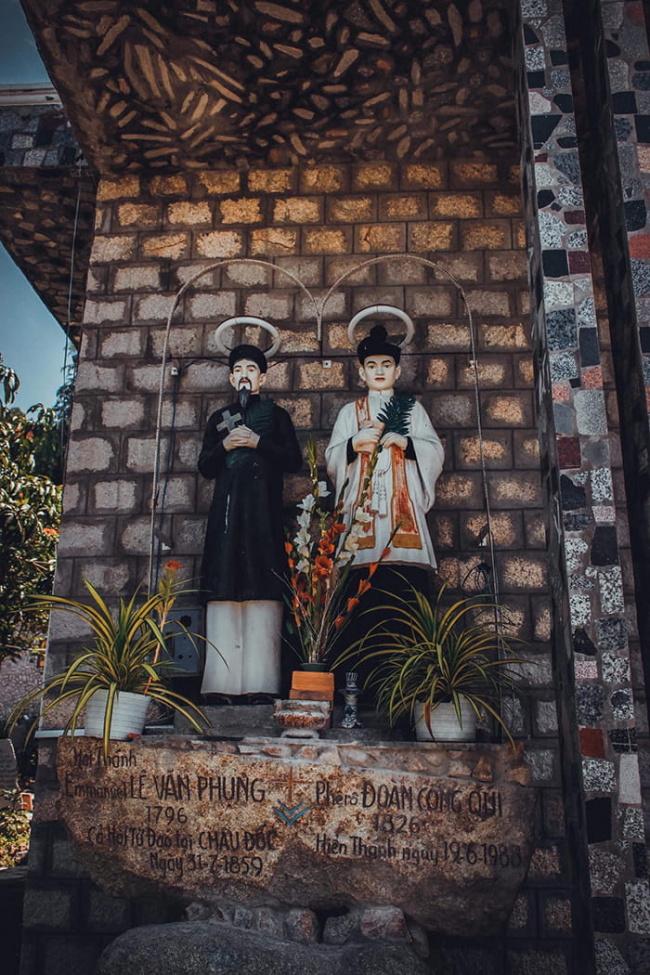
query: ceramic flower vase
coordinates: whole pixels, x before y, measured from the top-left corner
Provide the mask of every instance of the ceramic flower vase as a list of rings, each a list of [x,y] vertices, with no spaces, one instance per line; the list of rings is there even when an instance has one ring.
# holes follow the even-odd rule
[[[109,738],[117,740],[125,740],[132,736],[141,735],[143,731],[147,712],[151,699],[146,695],[123,691],[115,695]],[[108,691],[100,690],[94,693],[86,707],[84,730],[85,736],[103,737],[104,731],[104,720]]]
[[[418,741],[475,741],[476,729],[476,714],[470,703],[461,698],[461,710],[462,726],[459,722],[453,703],[444,701],[431,711],[429,724],[431,728],[431,734],[424,715],[424,704],[415,704],[414,713],[416,737]]]

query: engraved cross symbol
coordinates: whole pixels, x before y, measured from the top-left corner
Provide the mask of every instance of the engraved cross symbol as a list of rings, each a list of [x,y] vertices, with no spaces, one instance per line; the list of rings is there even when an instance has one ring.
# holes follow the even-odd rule
[[[272,807],[274,814],[288,826],[293,826],[304,815],[310,811],[311,807],[306,800],[301,799],[295,805],[291,806],[293,799],[293,789],[295,785],[292,766],[290,766],[287,784],[288,798],[288,804],[279,799],[276,805]]]
[[[229,433],[237,426],[244,422],[240,413],[231,414],[227,408],[222,415],[222,422],[217,425],[217,430],[225,433]]]

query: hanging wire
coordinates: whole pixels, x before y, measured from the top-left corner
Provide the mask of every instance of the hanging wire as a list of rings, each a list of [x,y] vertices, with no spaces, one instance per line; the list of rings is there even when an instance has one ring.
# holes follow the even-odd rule
[[[180,368],[175,375],[172,390],[171,405],[170,428],[162,493],[161,492],[160,511],[158,525],[154,587],[157,591],[160,572],[160,565],[162,557],[165,503],[171,474],[175,441],[175,423],[181,376]]]

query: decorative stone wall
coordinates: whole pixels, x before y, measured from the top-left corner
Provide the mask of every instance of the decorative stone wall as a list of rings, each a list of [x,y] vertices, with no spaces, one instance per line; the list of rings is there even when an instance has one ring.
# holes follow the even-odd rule
[[[11,167],[29,168],[42,167],[67,167],[78,163],[80,152],[73,132],[60,105],[4,106],[0,109],[0,168]]]
[[[142,180],[135,177],[101,184],[73,426],[59,564],[59,584],[65,593],[77,589],[84,574],[103,587],[135,585],[146,573],[149,527],[149,491],[155,444],[155,415],[165,322],[178,286],[210,263],[239,257],[266,260],[297,275],[318,299],[344,271],[381,256],[408,252],[432,258],[457,277],[473,310],[479,345],[479,378],[495,535],[503,583],[520,623],[545,614],[531,612],[530,598],[545,593],[543,524],[525,316],[528,303],[516,172],[497,164],[453,163],[394,167],[387,164],[239,173],[225,171]],[[171,365],[181,368],[172,473],[164,524],[175,557],[183,557],[187,577],[196,579],[209,486],[198,480],[194,466],[207,413],[229,396],[225,363],[217,358],[213,335],[217,322],[235,314],[266,314],[284,336],[280,361],[270,369],[266,389],[291,410],[303,439],[312,431],[323,448],[340,404],[360,390],[344,326],[357,309],[382,300],[406,308],[417,322],[413,355],[406,355],[401,386],[419,393],[447,444],[447,465],[440,483],[434,521],[442,575],[456,587],[475,561],[482,502],[473,380],[469,360],[469,331],[458,293],[441,270],[427,278],[427,269],[398,258],[362,267],[337,290],[326,307],[321,357],[311,305],[288,277],[259,266],[234,263],[205,275],[183,296],[170,336]],[[171,368],[165,378],[163,459],[169,435]],[[304,475],[287,482],[288,501],[297,501],[304,486]],[[536,634],[544,641],[549,627]]]
[[[165,379],[162,454],[165,469],[171,422],[172,365],[180,370],[171,469],[162,533],[187,579],[197,578],[210,487],[195,474],[202,427],[209,412],[229,399],[226,364],[216,356],[214,326],[232,314],[263,314],[279,327],[284,340],[278,363],[270,369],[266,390],[292,413],[303,443],[312,432],[322,454],[339,406],[361,392],[345,328],[354,311],[384,301],[410,311],[416,325],[416,339],[403,361],[401,387],[420,396],[445,442],[447,458],[431,523],[442,576],[453,588],[476,588],[476,566],[485,560],[476,540],[485,521],[468,323],[458,292],[441,269],[434,272],[403,258],[405,252],[435,261],[458,279],[473,311],[487,475],[500,592],[518,634],[530,641],[525,672],[528,700],[524,710],[508,702],[514,734],[525,739],[534,785],[540,789],[536,843],[526,884],[507,927],[513,966],[545,942],[550,963],[568,971],[571,922],[557,742],[556,709],[549,646],[551,619],[545,564],[546,518],[540,480],[528,319],[529,307],[518,170],[510,160],[459,160],[446,163],[360,164],[247,171],[215,170],[155,177],[132,176],[100,183],[66,486],[56,591],[79,595],[85,577],[107,594],[129,591],[147,575],[159,367],[166,319],[179,286],[210,263],[237,258],[266,260],[297,275],[319,300],[344,271],[357,268],[327,303],[321,351],[310,302],[287,276],[254,264],[232,263],[208,273],[183,295],[170,336],[171,361]],[[28,955],[66,943],[67,958],[85,950],[98,923],[75,906],[87,902],[87,881],[72,866],[65,879],[51,845],[64,843],[46,824],[56,821],[56,789],[48,745],[44,745],[34,861],[26,916]],[[54,617],[48,667],[57,667],[81,636],[67,620]],[[133,904],[93,893],[121,931],[137,923]],[[492,938],[473,944],[486,964],[497,964],[504,947]],[[299,500],[306,486],[304,474],[286,480],[287,503]],[[67,910],[50,906],[50,889],[63,884]],[[165,918],[175,909],[167,902],[157,907]]]
[[[542,410],[547,492],[553,513],[550,555],[556,566],[553,570],[560,725],[565,782],[583,781],[585,806],[577,789],[566,790],[567,832],[575,876],[591,878],[592,902],[576,887],[575,922],[587,947],[594,927],[597,933],[595,964],[614,964],[616,972],[628,970],[612,935],[628,935],[618,942],[631,960],[642,956],[650,929],[650,898],[645,863],[645,840],[637,747],[634,681],[641,685],[638,663],[630,658],[626,606],[633,607],[633,585],[624,551],[628,544],[621,479],[612,477],[620,446],[609,426],[602,373],[610,361],[602,355],[597,322],[572,92],[562,4],[535,0],[522,4],[525,75],[523,88],[531,123],[524,130],[526,178],[524,182],[532,257],[533,316],[538,396]]]
[[[226,365],[215,356],[214,329],[220,320],[235,314],[265,314],[280,328],[284,343],[279,362],[270,369],[266,389],[291,411],[303,441],[313,432],[322,452],[340,404],[359,392],[354,354],[347,342],[345,327],[353,312],[381,300],[408,309],[416,323],[416,340],[405,360],[401,387],[419,393],[446,443],[447,461],[439,486],[433,524],[442,577],[453,586],[473,586],[472,568],[483,558],[476,541],[484,521],[482,491],[468,325],[456,290],[441,270],[446,267],[461,283],[473,312],[479,347],[478,367],[489,488],[501,588],[520,634],[543,643],[550,634],[544,563],[545,538],[532,399],[532,374],[525,320],[528,301],[516,171],[507,165],[469,163],[393,166],[387,164],[239,173],[224,171],[142,180],[136,177],[101,184],[73,424],[58,566],[60,592],[78,592],[82,576],[108,591],[132,587],[146,576],[150,525],[149,510],[160,360],[166,319],[178,286],[211,262],[239,257],[266,260],[298,275],[318,300],[342,273],[376,257],[408,252],[436,259],[442,269],[428,277],[427,269],[400,258],[362,267],[332,295],[325,310],[321,356],[311,304],[288,277],[257,265],[234,263],[205,275],[184,296],[169,337],[172,359],[165,378],[162,455],[164,468],[171,423],[172,365],[180,369],[172,464],[162,530],[188,579],[197,579],[210,486],[198,478],[194,466],[207,413],[229,398]],[[305,487],[304,474],[287,480],[287,502],[298,501]],[[548,672],[531,667],[531,683],[548,688]],[[551,731],[536,704],[533,727]],[[52,637],[76,635],[59,622]]]

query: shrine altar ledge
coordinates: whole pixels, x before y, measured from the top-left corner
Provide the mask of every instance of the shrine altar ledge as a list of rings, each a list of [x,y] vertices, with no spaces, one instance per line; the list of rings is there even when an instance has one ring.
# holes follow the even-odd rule
[[[328,911],[368,904],[397,906],[429,930],[448,935],[489,934],[505,924],[527,870],[533,846],[535,792],[519,746],[475,744],[447,746],[406,742],[376,744],[330,741],[292,742],[275,739],[209,740],[164,736],[112,744],[106,759],[99,738],[62,738],[58,749],[59,813],[71,837],[75,852],[96,882],[111,894],[130,895],[163,889],[189,904],[245,903],[251,906],[299,906]]]

